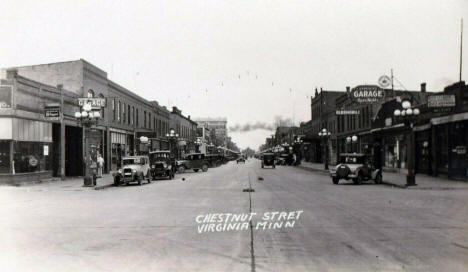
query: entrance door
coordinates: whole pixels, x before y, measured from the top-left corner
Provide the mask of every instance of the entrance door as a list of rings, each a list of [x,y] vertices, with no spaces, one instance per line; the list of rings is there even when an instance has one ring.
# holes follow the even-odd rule
[[[65,176],[83,176],[83,151],[82,144],[83,146],[82,137],[82,128],[78,127],[66,126],[65,129]]]
[[[449,146],[449,175],[450,178],[459,179],[466,179],[467,175],[467,155],[466,130],[467,126],[462,122],[458,122],[450,125],[449,130],[449,139],[450,137]]]

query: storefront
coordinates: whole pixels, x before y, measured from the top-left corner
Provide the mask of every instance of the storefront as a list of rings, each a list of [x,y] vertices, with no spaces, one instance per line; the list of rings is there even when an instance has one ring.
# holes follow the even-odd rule
[[[435,138],[437,142],[434,146],[433,157],[435,168],[434,175],[442,174],[454,179],[460,179],[465,180],[468,176],[467,172],[468,162],[467,152],[468,144],[468,113],[461,113],[452,115],[434,118],[430,119],[433,127]]]
[[[0,118],[0,123],[2,128],[0,131],[0,171],[1,179],[9,182],[14,181],[15,177],[29,175],[42,178],[52,177],[52,123],[18,118]]]
[[[119,132],[111,131],[111,171],[115,171],[119,169],[121,166],[121,161],[122,157],[128,155],[127,150],[129,149],[127,146],[127,134]]]

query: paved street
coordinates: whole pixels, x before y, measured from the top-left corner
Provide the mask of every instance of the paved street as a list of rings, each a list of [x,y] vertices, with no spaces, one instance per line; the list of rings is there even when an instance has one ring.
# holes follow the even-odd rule
[[[81,179],[19,187],[0,186],[1,271],[318,271],[466,271],[468,267],[468,203],[468,190],[405,190],[371,183],[357,186],[344,182],[334,186],[326,174],[281,165],[274,169],[261,169],[259,160],[251,159],[244,165],[233,162],[204,173],[189,172],[177,175],[175,181],[159,180],[142,186],[112,187],[101,190],[81,187]],[[213,213],[250,213],[250,204],[254,213],[303,211],[293,227],[272,229],[255,229],[261,215],[253,219],[253,234],[250,229],[198,233],[197,216]],[[243,192],[249,185],[249,179],[253,190],[250,203],[248,192]]]

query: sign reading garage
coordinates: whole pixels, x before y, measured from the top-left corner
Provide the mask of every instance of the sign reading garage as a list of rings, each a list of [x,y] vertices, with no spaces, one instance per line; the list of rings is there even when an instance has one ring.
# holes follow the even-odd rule
[[[363,104],[367,104],[380,103],[384,100],[385,96],[385,90],[375,85],[361,85],[354,87],[350,93],[350,95],[351,99],[356,103]]]

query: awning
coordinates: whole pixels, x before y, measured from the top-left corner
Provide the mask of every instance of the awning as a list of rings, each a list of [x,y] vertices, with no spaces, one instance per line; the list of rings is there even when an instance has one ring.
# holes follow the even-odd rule
[[[454,122],[466,120],[468,120],[468,112],[464,112],[466,113],[461,113],[445,116],[441,117],[431,118],[431,124],[436,125],[437,125]]]

